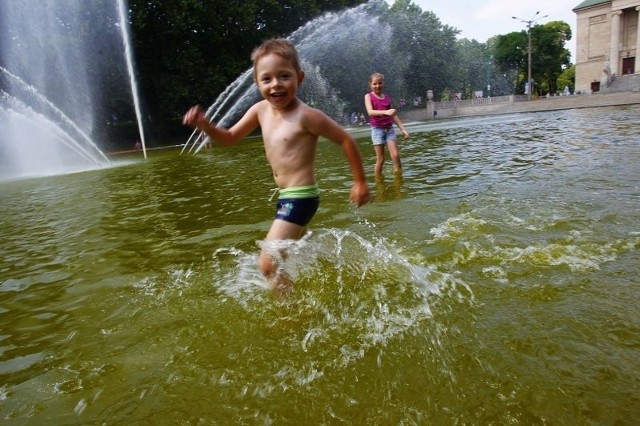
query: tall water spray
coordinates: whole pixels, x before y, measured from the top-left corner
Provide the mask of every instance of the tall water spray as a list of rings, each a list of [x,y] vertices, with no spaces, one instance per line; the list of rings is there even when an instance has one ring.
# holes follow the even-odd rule
[[[354,90],[362,97],[368,90],[367,79],[370,72],[384,72],[389,83],[397,82],[403,74],[402,69],[407,62],[392,51],[391,41],[393,36],[393,29],[379,19],[380,6],[375,0],[340,12],[327,13],[309,22],[288,36],[298,50],[305,75],[305,79],[299,91],[300,99],[322,110],[340,122],[346,122],[348,103],[344,101],[342,94]],[[250,68],[242,74],[221,93],[206,112],[207,117],[222,127],[230,127],[247,111],[250,106],[261,98],[254,81]],[[194,132],[185,145],[185,149],[189,146],[197,152],[203,147],[206,141],[204,135]]]
[[[62,174],[109,166],[110,162],[94,139],[106,136],[107,122],[115,118],[111,116],[106,95],[128,86],[123,51],[123,22],[118,7],[123,8],[123,2],[70,0],[1,0],[0,5],[0,179]]]
[[[122,37],[125,53],[125,58],[130,81],[135,110],[142,147],[145,159],[147,158],[146,149],[146,142],[142,122],[142,115],[140,107],[140,100],[137,82],[135,78],[135,75],[133,63],[133,55],[131,49],[128,20],[126,10],[126,0],[118,0],[118,13]]]

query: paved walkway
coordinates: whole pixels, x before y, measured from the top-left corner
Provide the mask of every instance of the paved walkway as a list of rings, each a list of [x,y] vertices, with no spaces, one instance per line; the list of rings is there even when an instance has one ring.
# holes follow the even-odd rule
[[[634,104],[640,104],[640,91],[628,92],[602,93],[573,95],[567,96],[557,96],[549,98],[541,98],[536,100],[519,102],[496,104],[480,105],[463,108],[457,108],[454,114],[447,114],[446,118],[450,118],[468,116],[489,115],[557,110]],[[427,109],[412,110],[401,114],[401,119],[412,121],[422,121],[431,119],[427,114]],[[441,114],[441,118],[436,115],[435,119],[444,118]]]

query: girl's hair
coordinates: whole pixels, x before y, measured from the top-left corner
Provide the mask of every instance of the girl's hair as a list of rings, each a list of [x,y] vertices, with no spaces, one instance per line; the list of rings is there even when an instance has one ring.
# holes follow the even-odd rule
[[[376,72],[372,74],[371,74],[369,78],[369,82],[372,82],[374,78],[379,78],[384,81],[384,75],[380,73]]]
[[[256,76],[256,65],[259,59],[269,54],[276,54],[289,61],[296,71],[296,72],[301,74],[302,70],[297,50],[290,41],[282,38],[276,38],[272,39],[269,39],[265,41],[259,46],[255,48],[251,55],[251,60],[253,61],[254,79]]]

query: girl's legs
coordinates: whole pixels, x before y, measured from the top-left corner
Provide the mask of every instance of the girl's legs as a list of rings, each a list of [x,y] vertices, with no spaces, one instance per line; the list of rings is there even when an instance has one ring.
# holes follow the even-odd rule
[[[399,150],[398,147],[397,141],[393,140],[395,141],[389,141],[388,143],[388,147],[391,159],[392,159],[394,170],[396,173],[401,171],[402,169]]]
[[[379,176],[382,175],[382,171],[385,160],[384,151],[384,144],[379,144],[374,146],[376,157],[375,172],[375,176]]]

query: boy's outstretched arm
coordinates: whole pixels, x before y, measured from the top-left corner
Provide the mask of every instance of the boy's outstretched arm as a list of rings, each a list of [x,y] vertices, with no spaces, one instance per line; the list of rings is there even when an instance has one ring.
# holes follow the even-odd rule
[[[182,123],[186,125],[204,132],[213,140],[227,146],[233,145],[257,127],[257,117],[252,107],[239,122],[230,129],[218,127],[208,119],[200,106],[196,105],[187,111],[183,117]]]

